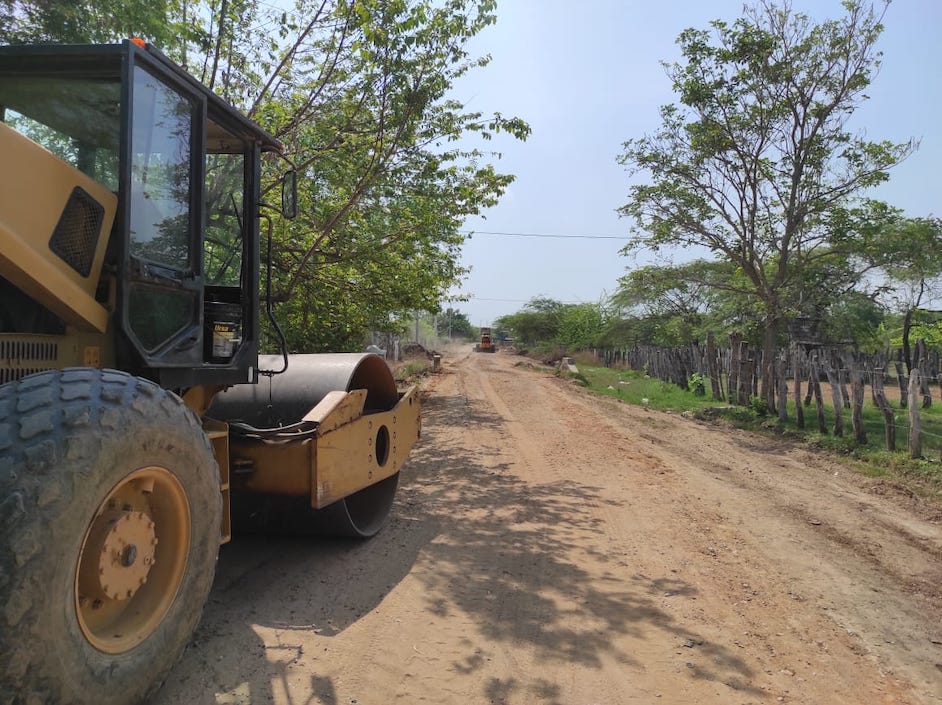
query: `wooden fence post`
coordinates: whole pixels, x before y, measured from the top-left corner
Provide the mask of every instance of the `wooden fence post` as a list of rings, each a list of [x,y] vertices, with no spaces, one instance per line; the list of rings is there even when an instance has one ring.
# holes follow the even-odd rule
[[[834,425],[833,432],[836,437],[843,437],[843,402],[840,387],[840,381],[838,373],[829,365],[826,369],[826,373],[831,390],[832,400],[834,408]]]
[[[883,414],[885,426],[885,435],[887,450],[892,452],[896,450],[895,435],[895,420],[893,410],[886,397],[883,384],[883,375],[884,371],[881,367],[874,370],[872,383],[874,396],[878,407]]]
[[[909,391],[912,402],[909,406],[909,417],[910,421],[909,438],[909,453],[911,458],[920,458],[922,455],[921,449],[920,424],[920,416],[919,405],[913,402],[919,392],[920,376],[918,368],[915,368],[910,371],[910,376]]]
[[[844,367],[845,364],[843,360],[838,359],[838,362],[836,372],[842,402],[845,409],[851,409],[851,401],[850,396],[847,390],[847,386],[848,376]]]
[[[793,343],[793,371],[794,395],[796,415],[796,425],[799,430],[803,430],[805,427],[803,407],[802,403],[801,380],[802,365],[801,364],[801,350],[799,344]]]
[[[851,382],[853,406],[852,407],[852,424],[856,443],[862,446],[867,444],[867,438],[862,416],[862,411],[864,400],[864,388],[863,377],[860,370],[855,364],[851,371]]]
[[[780,423],[784,423],[788,420],[787,409],[787,381],[786,377],[787,367],[787,352],[783,351],[777,360],[776,368],[777,382],[777,395],[778,417]]]
[[[896,372],[898,385],[900,392],[900,408],[907,408],[908,404],[908,379],[904,376],[902,363],[899,361],[895,361],[894,364]]]
[[[820,372],[817,360],[811,363],[811,383],[816,406],[818,429],[821,434],[826,435],[827,431],[822,393],[820,385]]]
[[[809,355],[808,362],[808,389],[804,401],[804,406],[810,406],[813,397],[814,391],[815,364],[811,361],[811,357]]]
[[[932,369],[930,365],[929,349],[925,340],[921,339],[916,346],[919,352],[919,362],[918,366],[921,372],[920,378],[921,378],[920,390],[922,397],[922,408],[930,408],[932,404],[932,399],[929,381],[932,374]]]
[[[740,368],[738,398],[738,403],[743,406],[749,406],[753,388],[753,380],[755,376],[755,361],[746,355],[748,348],[745,342],[742,346],[744,351],[740,356]]]
[[[730,353],[729,368],[727,376],[728,387],[727,392],[727,397],[730,403],[734,404],[738,403],[739,398],[740,372],[740,360],[742,335],[738,333],[733,333],[729,335]]]
[[[724,399],[722,391],[720,367],[717,363],[717,356],[715,342],[715,337],[713,333],[709,333],[707,336],[706,350],[708,375],[710,379],[712,399],[715,401],[720,401]]]

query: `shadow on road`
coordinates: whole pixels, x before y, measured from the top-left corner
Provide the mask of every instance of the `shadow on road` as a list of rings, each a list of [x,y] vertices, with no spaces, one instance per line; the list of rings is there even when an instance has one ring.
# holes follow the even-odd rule
[[[200,625],[181,662],[150,704],[183,703],[190,705],[244,705],[277,702],[292,705],[335,705],[339,702],[331,679],[312,672],[309,686],[287,683],[289,667],[304,657],[303,637],[312,632],[325,637],[337,635],[377,606],[410,571],[419,552],[437,532],[435,519],[419,522],[393,514],[389,525],[370,541],[322,538],[240,537],[221,549],[216,578]],[[296,695],[300,690],[308,695],[298,700]]]
[[[619,646],[626,638],[644,641],[655,631],[667,633],[678,646],[696,645],[698,664],[689,675],[726,684],[736,690],[763,693],[746,685],[753,674],[745,662],[723,646],[712,643],[678,623],[660,605],[666,597],[696,597],[696,588],[673,575],[648,577],[634,571],[624,542],[606,535],[604,515],[632,510],[606,497],[602,488],[578,481],[578,467],[572,468],[571,478],[540,485],[521,479],[505,451],[512,445],[502,417],[460,395],[430,398],[424,404],[424,443],[414,452],[405,486],[412,518],[421,523],[438,520],[438,536],[424,551],[437,570],[421,577],[426,580],[428,611],[445,617],[451,609],[471,615],[482,638],[464,661],[453,666],[461,673],[472,673],[483,667],[487,641],[531,645],[540,661],[552,665],[550,672],[573,666],[601,668],[604,660],[643,667],[635,655]],[[551,703],[560,686],[542,678],[529,684],[518,679],[489,680],[481,685],[489,702],[504,702],[515,691],[523,691]],[[454,430],[474,430],[473,437]]]
[[[561,685],[545,675],[498,678],[482,672],[494,642],[527,646],[558,675],[568,667],[600,668],[606,660],[643,668],[636,655],[622,646],[625,637],[642,642],[657,631],[669,634],[679,644],[696,643],[700,657],[690,676],[721,682],[737,690],[761,694],[745,684],[752,675],[745,663],[726,649],[679,625],[660,605],[665,595],[696,596],[696,588],[673,576],[644,576],[633,570],[625,546],[606,536],[604,514],[631,510],[605,497],[602,489],[572,478],[541,485],[522,480],[504,450],[509,441],[503,418],[460,395],[431,397],[423,402],[423,438],[406,468],[391,522],[379,535],[366,542],[332,539],[241,538],[222,548],[213,590],[193,643],[151,705],[243,705],[276,702],[292,705],[339,705],[336,683],[321,673],[307,672],[301,684],[292,665],[305,657],[302,634],[338,635],[376,607],[412,570],[421,551],[423,564],[434,568],[413,573],[423,583],[427,612],[445,620],[453,614],[472,620],[475,628],[462,640],[469,652],[442,675],[479,677],[482,694],[490,702],[503,702],[512,696],[554,704],[562,697]],[[330,659],[330,641],[317,659]]]

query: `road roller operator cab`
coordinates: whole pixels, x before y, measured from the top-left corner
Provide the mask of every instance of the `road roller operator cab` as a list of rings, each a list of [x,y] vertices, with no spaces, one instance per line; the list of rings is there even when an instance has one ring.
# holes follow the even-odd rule
[[[127,41],[118,45],[0,47],[0,244],[1,382],[48,367],[78,365],[117,367],[172,388],[254,382],[258,377],[259,305],[259,199],[262,153],[281,151],[280,143],[144,42]],[[284,210],[294,210],[293,173],[284,178]]]

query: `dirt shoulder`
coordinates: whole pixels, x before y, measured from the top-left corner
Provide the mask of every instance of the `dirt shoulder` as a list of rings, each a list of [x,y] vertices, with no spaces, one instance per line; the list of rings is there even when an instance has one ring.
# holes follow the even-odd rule
[[[225,546],[212,599],[194,644],[153,703],[158,705],[208,703],[554,703],[870,703],[922,705],[942,702],[942,517],[915,510],[916,499],[782,442],[600,399],[560,379],[518,365],[521,358],[468,352],[449,355],[425,388],[423,439],[405,470],[393,521],[378,537],[365,543],[258,540]]]

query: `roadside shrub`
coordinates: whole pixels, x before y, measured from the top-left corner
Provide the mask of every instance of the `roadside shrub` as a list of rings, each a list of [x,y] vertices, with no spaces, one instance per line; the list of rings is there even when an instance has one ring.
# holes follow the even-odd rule
[[[692,393],[697,396],[705,396],[706,392],[705,385],[706,377],[698,372],[694,372],[690,377],[688,381],[688,385]]]

